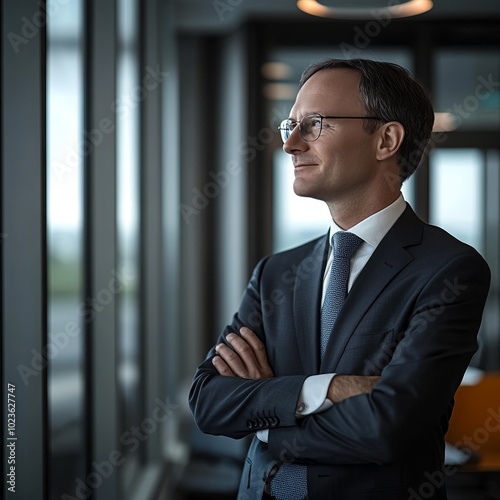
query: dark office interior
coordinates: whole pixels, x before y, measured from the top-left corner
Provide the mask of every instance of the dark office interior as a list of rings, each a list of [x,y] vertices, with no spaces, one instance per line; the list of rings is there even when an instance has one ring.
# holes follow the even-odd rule
[[[14,386],[16,403],[16,498],[23,500],[198,500],[235,499],[248,441],[204,435],[195,426],[186,399],[194,371],[235,311],[255,264],[266,254],[289,248],[326,232],[330,215],[321,202],[293,195],[292,174],[277,128],[292,107],[303,68],[325,57],[364,58],[394,62],[408,69],[428,88],[436,114],[434,133],[417,173],[403,185],[404,197],[420,217],[475,247],[491,267],[492,283],[479,335],[479,346],[457,395],[448,438],[451,445],[467,438],[476,459],[428,480],[447,482],[449,500],[500,500],[500,432],[483,429],[486,417],[500,414],[500,8],[498,0],[435,0],[433,8],[423,14],[401,18],[372,14],[387,1],[321,1],[333,10],[339,5],[366,12],[359,18],[321,17],[301,11],[294,0],[1,0],[1,125],[2,393],[4,402]],[[4,447],[4,478],[8,471],[8,448]],[[425,487],[414,498],[430,498]],[[3,438],[9,428],[4,410]],[[4,498],[9,498],[8,483],[3,481]]]

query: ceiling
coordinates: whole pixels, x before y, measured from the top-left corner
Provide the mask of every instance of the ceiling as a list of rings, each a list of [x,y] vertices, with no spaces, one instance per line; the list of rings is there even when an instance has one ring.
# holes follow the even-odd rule
[[[289,19],[295,21],[315,19],[313,17],[300,11],[297,7],[295,0],[175,0],[176,17],[179,28],[188,31],[214,33],[230,31],[249,18]],[[500,0],[434,0],[434,8],[430,11],[417,17],[423,19],[472,18],[482,18],[500,17]],[[381,8],[388,5],[387,0],[319,0],[322,5],[343,7],[352,6],[356,4]]]

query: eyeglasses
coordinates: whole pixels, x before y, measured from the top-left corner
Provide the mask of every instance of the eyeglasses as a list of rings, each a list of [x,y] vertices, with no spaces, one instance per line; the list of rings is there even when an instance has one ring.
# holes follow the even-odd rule
[[[318,139],[322,130],[322,124],[324,119],[361,119],[380,120],[380,118],[372,116],[355,117],[345,116],[323,116],[317,113],[304,116],[299,122],[291,119],[287,119],[283,120],[278,128],[281,133],[281,137],[284,143],[287,141],[297,126],[299,126],[299,133],[303,140],[307,142],[312,142]]]

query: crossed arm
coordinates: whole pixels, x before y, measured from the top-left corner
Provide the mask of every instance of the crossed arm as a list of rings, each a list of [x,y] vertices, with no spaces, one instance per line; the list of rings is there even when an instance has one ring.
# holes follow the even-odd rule
[[[284,442],[296,443],[301,450],[294,458],[298,463],[308,463],[312,460],[324,464],[381,463],[393,462],[407,452],[408,445],[432,435],[436,442],[442,438],[453,395],[476,347],[476,336],[489,284],[489,272],[483,260],[477,255],[466,254],[449,260],[428,280],[419,292],[407,324],[403,310],[403,319],[395,320],[394,329],[406,332],[392,352],[390,362],[382,368],[381,378],[350,375],[335,375],[328,388],[327,397],[334,405],[320,413],[313,413],[303,418],[296,417],[298,398],[307,376],[303,374],[275,374],[269,360],[273,358],[266,351],[263,329],[250,330],[244,326],[260,297],[259,269],[250,283],[240,309],[198,369],[190,391],[190,406],[199,428],[204,432],[239,438],[257,431],[252,422],[273,420],[273,425],[269,429],[268,451],[276,458],[280,457]]]
[[[227,342],[231,345],[232,349],[222,343],[217,345],[215,349],[217,353],[213,358],[212,362],[219,375],[254,380],[272,378],[274,374],[269,364],[264,344],[260,340],[248,327],[242,327],[239,335],[231,332],[226,338]],[[331,380],[326,397],[335,404],[353,396],[370,393],[381,377],[375,376],[337,375]]]

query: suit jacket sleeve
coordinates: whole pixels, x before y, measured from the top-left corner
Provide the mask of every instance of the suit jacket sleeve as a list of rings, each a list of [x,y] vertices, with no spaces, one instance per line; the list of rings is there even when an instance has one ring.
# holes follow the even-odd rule
[[[431,435],[444,436],[454,394],[477,346],[476,338],[489,285],[490,273],[485,261],[473,250],[454,257],[441,266],[420,290],[402,340],[398,344],[390,361],[381,370],[381,379],[370,394],[348,398],[323,413],[309,416],[298,422],[296,426],[269,430],[269,450],[275,457],[283,459],[283,442],[294,443],[293,450],[285,456],[286,460],[301,463],[340,464],[367,463],[386,463],[395,461]],[[436,424],[442,427],[436,433]],[[398,307],[396,298],[393,307]]]
[[[295,411],[300,389],[307,375],[292,375],[259,380],[251,380],[234,377],[220,376],[211,363],[215,353],[214,346],[197,370],[189,393],[189,404],[195,420],[201,431],[209,434],[222,435],[235,438],[240,438],[262,429],[296,425]],[[256,267],[245,291],[238,311],[235,315],[231,324],[227,326],[218,339],[217,343],[226,343],[225,338],[230,332],[237,333],[242,326],[248,326],[258,335],[262,342],[266,344],[266,333],[262,326],[263,321],[255,321],[255,318],[262,318],[261,297],[261,275],[267,259],[263,259]]]

